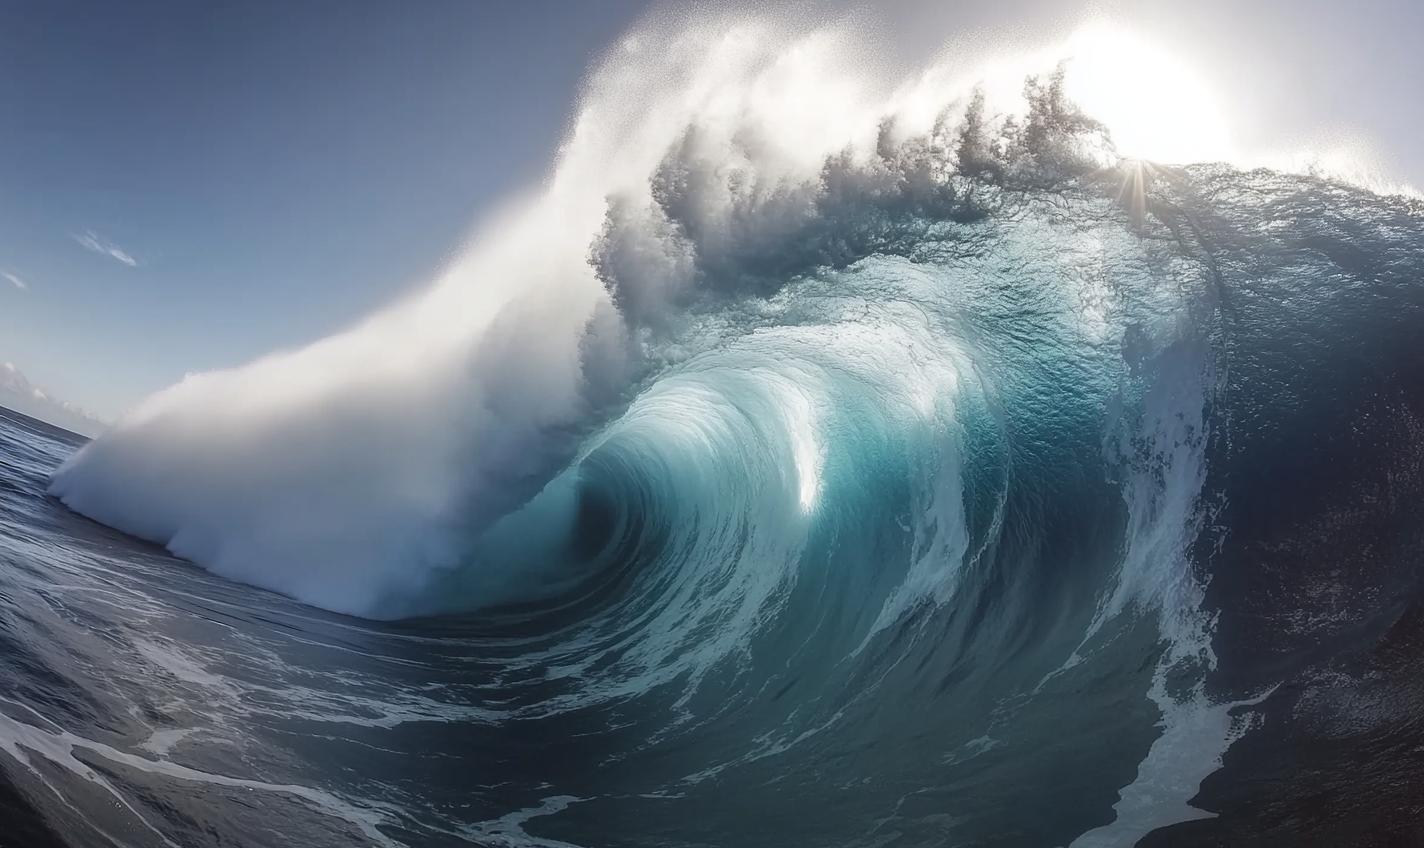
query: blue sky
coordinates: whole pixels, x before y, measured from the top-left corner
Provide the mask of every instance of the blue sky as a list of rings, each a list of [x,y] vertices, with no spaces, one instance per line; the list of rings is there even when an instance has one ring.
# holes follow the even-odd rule
[[[18,0],[0,4],[0,362],[11,361],[52,394],[109,417],[190,371],[229,366],[339,330],[428,279],[453,254],[482,210],[513,190],[538,182],[552,159],[587,64],[645,9],[644,0],[423,0],[419,3],[314,0],[233,4]],[[1179,47],[1226,94],[1237,136],[1264,144],[1334,127],[1367,131],[1396,161],[1398,175],[1424,186],[1424,106],[1416,93],[1424,83],[1424,12],[1405,2],[1125,0],[1100,7]],[[1084,4],[1045,0],[956,3],[906,1],[876,8],[890,41],[911,56],[971,28],[1040,28],[1081,15]]]

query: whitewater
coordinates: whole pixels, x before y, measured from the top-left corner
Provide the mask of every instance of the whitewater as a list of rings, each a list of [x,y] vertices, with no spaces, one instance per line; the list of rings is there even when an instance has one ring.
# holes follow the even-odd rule
[[[1233,153],[1200,88],[1177,63],[1159,62],[1143,102],[1106,97],[1111,62],[1152,56],[1128,31],[1089,26],[1048,49],[977,55],[952,51],[907,73],[858,24],[696,12],[660,13],[622,37],[593,68],[546,183],[489,214],[466,251],[426,290],[333,337],[232,370],[194,375],[143,402],[90,443],[16,415],[0,422],[0,638],[13,661],[0,670],[1,805],[51,845],[1012,846],[1415,844],[1424,828],[1412,800],[1419,701],[1424,375],[1417,341],[1424,301],[1424,204],[1317,169],[1287,172]],[[1132,123],[1145,101],[1161,134]]]

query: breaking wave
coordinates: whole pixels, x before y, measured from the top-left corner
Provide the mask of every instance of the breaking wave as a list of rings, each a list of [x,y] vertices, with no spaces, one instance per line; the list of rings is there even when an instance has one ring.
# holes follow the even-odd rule
[[[1214,613],[1203,604],[1222,506],[1235,496],[1233,437],[1280,421],[1310,394],[1279,374],[1278,357],[1354,349],[1359,369],[1381,361],[1420,300],[1405,283],[1424,263],[1418,205],[1323,179],[1203,163],[1172,167],[1118,156],[1110,129],[1073,105],[1071,64],[1037,67],[1013,98],[935,68],[900,81],[866,69],[874,49],[843,29],[700,21],[644,26],[614,48],[594,73],[548,186],[500,211],[431,290],[341,335],[231,371],[197,375],[147,400],[56,472],[51,490],[74,509],[225,575],[337,611],[376,619],[457,614],[522,638],[508,668],[575,681],[520,708],[529,717],[601,708],[653,692],[671,692],[665,718],[628,744],[638,751],[689,738],[726,741],[724,756],[699,759],[692,784],[798,746],[811,764],[857,754],[879,783],[863,792],[901,799],[1010,737],[1051,764],[1054,735],[1107,733],[1080,695],[1101,680],[1148,697],[1163,718],[1146,759],[1119,775],[1115,817],[1046,819],[1041,837],[1117,846],[1164,824],[1206,815],[1186,803],[1248,723],[1231,710],[1270,689],[1271,680],[1212,695]],[[894,701],[934,712],[871,732],[877,705]],[[987,834],[1007,821],[991,804],[978,814]],[[787,791],[812,791],[813,775],[792,771]],[[931,733],[933,753],[910,750]]]

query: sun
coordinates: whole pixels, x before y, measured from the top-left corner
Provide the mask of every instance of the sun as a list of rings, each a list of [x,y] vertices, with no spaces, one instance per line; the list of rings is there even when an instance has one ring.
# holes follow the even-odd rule
[[[1108,125],[1119,156],[1168,164],[1226,161],[1233,156],[1221,104],[1201,76],[1159,44],[1150,43],[1126,28],[1109,24],[1091,24],[1074,32],[1062,47],[1062,57],[1068,61],[1065,82],[1068,96],[1088,114]]]

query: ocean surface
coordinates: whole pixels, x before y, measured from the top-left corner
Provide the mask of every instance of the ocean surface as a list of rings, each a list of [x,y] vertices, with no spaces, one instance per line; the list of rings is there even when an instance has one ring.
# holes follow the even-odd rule
[[[825,37],[709,39],[694,28],[664,33],[652,60],[633,37],[595,72],[545,194],[504,211],[432,291],[314,347],[186,381],[144,403],[93,443],[12,413],[0,415],[0,831],[7,846],[1024,846],[1417,846],[1424,836],[1424,203],[1329,178],[1217,164],[1170,167],[1115,155],[1110,130],[1069,101],[1059,71],[1029,78],[1018,113],[998,111],[981,88],[948,93],[934,110],[873,109],[842,87]]]

